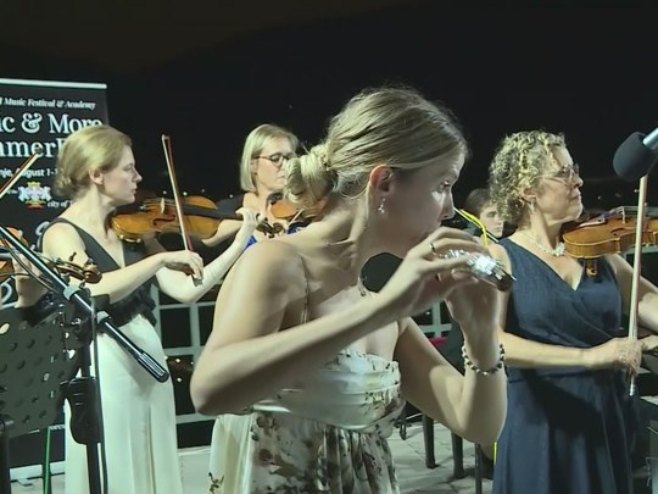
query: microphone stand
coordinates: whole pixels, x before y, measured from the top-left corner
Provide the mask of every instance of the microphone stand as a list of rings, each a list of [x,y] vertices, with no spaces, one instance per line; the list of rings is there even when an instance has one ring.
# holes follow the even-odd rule
[[[629,340],[633,341],[637,340],[637,326],[638,296],[641,266],[641,250],[643,237],[647,187],[649,173],[658,160],[658,127],[647,136],[638,132],[632,134],[617,148],[613,160],[613,168],[618,176],[628,182],[634,182],[639,179],[638,203],[634,249],[634,259],[631,290],[631,298],[629,312]],[[629,394],[633,396],[636,392],[635,376],[631,374]]]
[[[95,311],[89,294],[83,289],[75,285],[68,284],[57,272],[52,269],[36,254],[23,244],[5,227],[0,224],[0,236],[15,250],[25,257],[45,277],[60,295],[70,302],[82,313],[90,316],[98,327],[102,328],[106,334],[111,337],[125,350],[151,375],[159,382],[166,382],[169,377],[169,373],[150,355],[141,349],[120,330],[114,324],[106,311]]]
[[[631,290],[631,298],[629,314],[629,328],[628,339],[631,341],[637,341],[637,330],[638,294],[641,271],[641,256],[643,229],[646,204],[645,205],[648,180],[648,175],[644,175],[640,180],[639,184],[638,203],[634,250],[634,257]],[[633,397],[636,393],[636,380],[634,375],[630,375],[630,382],[629,395]]]
[[[137,361],[143,368],[159,382],[165,382],[169,377],[168,372],[150,355],[138,347],[123,333],[115,326],[107,312],[95,310],[92,298],[88,290],[79,286],[70,284],[44,262],[41,257],[22,244],[6,227],[0,225],[0,237],[17,252],[26,258],[41,274],[48,281],[49,287],[73,305],[74,311],[69,325],[73,331],[83,342],[78,352],[81,377],[74,378],[68,382],[66,395],[71,405],[72,418],[70,423],[71,433],[77,442],[86,445],[89,486],[89,494],[102,494],[98,445],[102,443],[102,427],[100,418],[98,386],[96,380],[90,373],[91,361],[90,347],[92,336],[88,323],[93,327],[100,327]],[[6,427],[11,425],[0,420],[0,436],[4,437]],[[66,325],[63,320],[59,325]],[[6,448],[2,447],[3,456]]]

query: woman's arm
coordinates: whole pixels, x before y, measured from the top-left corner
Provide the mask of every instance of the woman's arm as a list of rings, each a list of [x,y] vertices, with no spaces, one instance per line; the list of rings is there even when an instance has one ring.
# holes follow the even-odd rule
[[[205,245],[209,247],[213,247],[230,238],[236,234],[240,229],[242,225],[242,221],[232,220],[224,220],[220,222],[217,230],[213,236],[207,239],[202,239],[201,242]]]
[[[641,276],[638,288],[638,323],[655,333],[658,333],[658,287],[645,278]],[[620,255],[611,255],[606,257],[613,269],[618,283],[623,302],[624,313],[628,314],[631,306],[631,292],[633,271],[633,267]]]
[[[109,295],[111,304],[127,296],[153,276],[157,271],[165,265],[167,258],[163,255],[153,255],[129,266],[112,271],[103,273],[102,279],[98,283],[86,285],[92,295]],[[67,260],[72,259],[76,264],[84,265],[89,259],[86,253],[84,244],[77,231],[70,225],[63,223],[56,223],[47,229],[42,240],[43,253],[48,257]],[[71,280],[72,283],[80,283],[75,280]]]
[[[503,425],[507,407],[505,371],[501,369],[491,375],[481,375],[466,366],[464,377],[452,367],[431,344],[413,320],[407,318],[403,323],[403,330],[398,340],[395,352],[395,358],[399,363],[402,376],[402,386],[405,397],[422,411],[445,425],[457,434],[471,441],[482,444],[491,444],[496,440]],[[470,334],[480,334],[476,341],[465,341],[467,353],[479,368],[486,369],[494,367],[499,357],[499,347],[496,331],[489,328],[471,328]]]
[[[249,248],[229,274],[218,296],[213,331],[198,362],[191,384],[191,393],[194,404],[202,413],[213,414],[239,411],[291,383],[296,379],[321,366],[354,341],[400,318],[423,311],[435,301],[472,280],[462,274],[468,263],[468,256],[455,259],[436,258],[434,251],[468,248],[479,251],[469,236],[458,230],[441,227],[409,252],[384,288],[373,297],[359,298],[350,306],[305,323],[301,318],[308,301],[306,273],[300,256],[284,239],[261,242]]]
[[[296,379],[318,368],[355,340],[393,320],[391,313],[377,296],[371,297],[343,311],[301,324],[297,316],[302,313],[307,302],[306,277],[301,258],[289,245],[273,240],[251,246],[227,277],[220,291],[215,308],[213,331],[196,365],[191,384],[191,396],[196,408],[202,413],[211,415],[221,413],[237,412],[291,383]]]
[[[162,291],[171,297],[183,303],[193,303],[201,297],[209,290],[219,283],[243,252],[246,244],[257,225],[257,215],[255,211],[243,208],[237,211],[244,217],[244,221],[238,222],[240,227],[231,245],[219,256],[203,268],[203,274],[201,283],[195,285],[190,277],[181,272],[168,269],[162,269],[157,272],[158,283]],[[147,246],[148,252],[160,252],[164,249],[157,241],[153,240]]]
[[[587,348],[570,347],[552,344],[543,343],[526,339],[505,331],[510,293],[498,292],[501,300],[499,316],[497,321],[501,342],[505,349],[506,364],[511,367],[528,368],[579,366],[592,369],[631,365],[635,365],[635,359],[627,356],[638,352],[636,345],[624,338],[614,338],[603,344],[595,347]],[[504,248],[499,245],[491,245],[489,249],[492,255],[504,265],[507,271],[511,273],[511,264]]]

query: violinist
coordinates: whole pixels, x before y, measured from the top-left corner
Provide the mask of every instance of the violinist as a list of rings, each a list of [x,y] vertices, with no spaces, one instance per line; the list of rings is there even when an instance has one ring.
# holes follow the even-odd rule
[[[109,295],[108,312],[122,331],[140,347],[165,366],[165,355],[154,326],[153,303],[149,293],[153,281],[166,294],[184,303],[194,302],[218,282],[238,257],[256,225],[255,214],[242,209],[243,220],[230,248],[205,268],[198,254],[187,250],[171,252],[164,251],[151,232],[145,232],[143,242],[130,245],[121,241],[109,224],[115,207],[132,203],[141,177],[137,171],[129,137],[108,125],[82,128],[70,135],[63,144],[58,157],[55,182],[57,192],[71,199],[71,205],[50,224],[43,236],[43,253],[52,258],[73,259],[82,265],[91,257],[104,275],[99,283],[88,285],[91,295]],[[160,493],[182,494],[182,488],[177,452],[175,411],[172,382],[158,383],[106,334],[97,336],[98,357],[109,484],[111,493],[131,494]],[[72,494],[88,492],[85,446],[75,443],[67,430],[66,447],[66,492]]]
[[[270,223],[283,223],[282,233],[288,229],[285,219],[275,218],[272,212],[272,197],[281,191],[285,181],[284,164],[296,155],[296,150],[298,146],[298,139],[293,133],[279,126],[271,124],[261,124],[250,132],[245,141],[240,162],[240,185],[243,193],[227,199],[222,200],[217,203],[218,210],[223,213],[230,214],[241,208],[248,208],[259,212],[261,218]],[[240,222],[233,220],[224,220],[220,224],[215,235],[202,241],[207,246],[216,246],[233,236],[240,229]],[[255,231],[246,245],[250,245],[269,236],[267,232]]]
[[[658,337],[654,335],[630,342],[621,328],[623,311],[628,314],[632,268],[620,255],[600,256],[594,275],[586,273],[583,261],[573,257],[565,250],[561,235],[563,226],[579,217],[583,208],[580,191],[583,183],[563,136],[540,131],[514,133],[503,139],[490,165],[490,187],[492,198],[505,220],[518,225],[517,230],[509,237],[490,247],[491,252],[517,277],[510,293],[500,293],[502,310],[498,321],[501,339],[505,347],[508,372],[508,411],[505,426],[498,442],[493,487],[494,494],[629,494],[632,489],[631,453],[635,419],[633,400],[629,395],[629,373],[637,372],[642,352],[656,348]],[[658,332],[658,288],[647,280],[641,279],[638,322],[653,332]]]

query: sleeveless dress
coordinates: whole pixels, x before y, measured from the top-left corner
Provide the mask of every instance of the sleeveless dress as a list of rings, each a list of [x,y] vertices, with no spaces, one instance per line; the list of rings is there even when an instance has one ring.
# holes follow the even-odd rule
[[[210,494],[321,493],[398,493],[399,489],[387,440],[404,405],[400,387],[400,375],[397,363],[374,355],[346,349],[307,378],[300,379],[293,387],[285,389],[251,407],[245,415],[220,415],[216,421],[211,445],[209,490]]]
[[[632,491],[632,480],[630,455],[634,436],[635,418],[632,399],[628,397],[628,383],[622,370],[589,370],[582,367],[529,369],[512,368],[508,370],[508,408],[506,420],[497,448],[493,494],[626,494]],[[527,250],[507,239],[500,242],[507,250],[516,279],[509,300],[505,330],[524,339],[563,346],[587,348],[602,344],[614,337],[623,336],[620,329],[622,308],[620,293],[612,269],[604,259],[599,261],[597,277],[589,277],[584,272],[576,290],[562,280],[550,266]]]
[[[101,399],[108,478],[109,494],[183,494],[177,447],[175,405],[171,380],[160,384],[107,334],[99,333],[97,337]],[[154,305],[149,293],[151,282],[147,282],[125,298],[105,308],[118,328],[138,346],[166,368],[166,359],[161,342],[154,328],[155,319],[152,313]],[[66,409],[67,421],[65,471],[66,475],[65,494],[83,494],[89,492],[86,447],[74,441],[68,427],[70,411],[67,401]],[[65,219],[59,218],[51,223],[62,222],[74,226],[84,243],[86,252],[102,273],[120,268],[115,261],[91,235]],[[139,261],[146,254],[137,246],[129,246],[124,243],[124,257],[126,265]],[[92,361],[96,358],[92,345]],[[91,373],[96,373],[92,363]]]

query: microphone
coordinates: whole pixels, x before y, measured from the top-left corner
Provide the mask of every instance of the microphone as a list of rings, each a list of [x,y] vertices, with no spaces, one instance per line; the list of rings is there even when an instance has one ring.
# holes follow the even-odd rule
[[[628,182],[635,182],[649,173],[658,159],[658,127],[647,136],[638,132],[631,134],[618,148],[615,153],[613,160],[613,167],[617,176]]]

